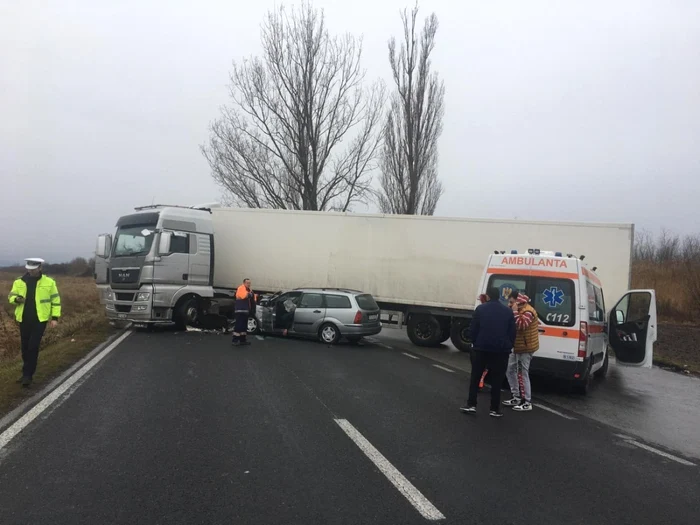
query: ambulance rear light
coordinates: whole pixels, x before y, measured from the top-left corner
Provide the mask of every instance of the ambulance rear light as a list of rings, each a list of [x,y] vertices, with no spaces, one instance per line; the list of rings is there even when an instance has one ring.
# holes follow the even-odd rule
[[[582,320],[580,323],[579,348],[578,346],[578,357],[585,359],[587,355],[588,335],[588,323]]]

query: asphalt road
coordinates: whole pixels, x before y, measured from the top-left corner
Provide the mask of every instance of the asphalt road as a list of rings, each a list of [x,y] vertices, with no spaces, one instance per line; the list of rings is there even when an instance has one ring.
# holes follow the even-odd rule
[[[464,402],[467,377],[462,371],[407,352],[378,345],[330,347],[312,342],[267,338],[245,348],[230,348],[228,336],[199,333],[152,333],[134,332],[11,439],[0,429],[0,434],[0,522],[4,524],[93,524],[97,523],[160,524],[416,524],[443,517],[439,523],[548,524],[698,523],[699,466],[674,450],[671,459],[637,440],[619,438],[615,429],[586,418],[572,418],[543,409],[524,414],[508,412],[502,420],[489,419],[487,397],[481,397],[477,416],[462,415],[457,408]]]
[[[537,377],[533,378],[533,396],[551,406],[611,426],[622,432],[628,432],[649,442],[671,449],[700,460],[700,378],[661,369],[655,366],[651,369],[624,367],[611,360],[607,380],[593,382],[589,396],[583,396],[569,393],[561,383]],[[437,348],[418,348],[411,344],[404,330],[385,328],[375,340],[379,343],[397,350],[408,351],[467,372],[471,370],[468,354],[460,352],[449,343]]]

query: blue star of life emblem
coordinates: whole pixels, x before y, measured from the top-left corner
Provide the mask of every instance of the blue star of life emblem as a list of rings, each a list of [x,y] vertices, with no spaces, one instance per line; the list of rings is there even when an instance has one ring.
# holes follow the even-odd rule
[[[551,308],[555,308],[561,305],[564,301],[564,292],[560,289],[554,286],[544,290],[543,297],[543,301],[547,306]]]

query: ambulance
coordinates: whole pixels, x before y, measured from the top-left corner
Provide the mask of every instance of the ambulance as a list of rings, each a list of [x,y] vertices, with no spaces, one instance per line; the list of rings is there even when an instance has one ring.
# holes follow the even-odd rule
[[[496,252],[489,257],[480,286],[480,294],[494,287],[499,290],[501,303],[507,304],[510,293],[515,290],[528,296],[539,317],[539,349],[534,355],[530,369],[532,375],[545,375],[568,381],[580,393],[586,394],[593,378],[604,378],[608,370],[610,357],[608,349],[613,348],[617,364],[638,367],[652,367],[653,346],[657,338],[657,320],[655,290],[629,290],[607,312],[603,284],[593,268],[589,269],[583,259],[570,254],[529,249],[526,253],[510,252]]]

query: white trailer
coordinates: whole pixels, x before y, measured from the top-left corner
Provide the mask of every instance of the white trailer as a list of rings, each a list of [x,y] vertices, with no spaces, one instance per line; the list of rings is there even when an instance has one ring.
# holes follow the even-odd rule
[[[508,254],[512,250],[542,249],[586,257],[603,282],[609,298],[618,298],[629,288],[631,258],[634,230],[631,224],[554,223],[517,220],[495,220],[232,208],[199,208],[151,206],[119,219],[115,247],[120,247],[119,234],[135,237],[142,229],[151,233],[137,246],[144,246],[139,253],[110,254],[111,236],[103,235],[98,243],[98,273],[105,276],[100,283],[113,300],[106,299],[108,314],[138,322],[191,322],[196,311],[207,313],[214,302],[223,307],[222,299],[246,277],[251,278],[256,292],[276,292],[302,287],[351,288],[371,293],[384,311],[400,312],[414,344],[435,345],[451,337],[457,346],[465,350],[465,345],[455,339],[452,327],[456,319],[464,329],[475,306],[487,256],[495,252]],[[131,305],[115,303],[117,293],[127,300],[131,296],[119,289],[139,290],[134,299],[153,295],[151,304]],[[424,321],[438,319],[441,330],[424,337],[417,333]],[[172,239],[179,238],[180,251],[184,250],[183,235],[187,237],[187,254],[172,254]]]

